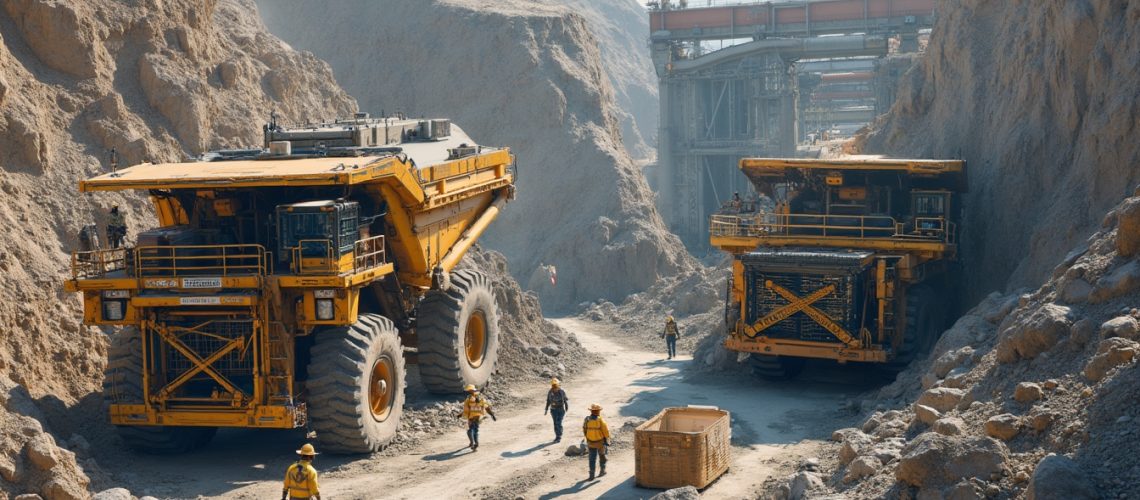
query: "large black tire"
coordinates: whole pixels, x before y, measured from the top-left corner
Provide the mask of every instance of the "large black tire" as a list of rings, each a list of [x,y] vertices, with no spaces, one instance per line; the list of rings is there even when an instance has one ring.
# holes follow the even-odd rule
[[[432,392],[443,394],[461,393],[468,383],[482,388],[489,380],[497,360],[499,340],[498,311],[490,281],[482,274],[468,269],[452,273],[450,288],[446,291],[434,291],[426,295],[419,306],[417,315],[418,359],[423,384]]]
[[[895,356],[885,366],[889,372],[898,372],[904,370],[911,362],[928,354],[943,330],[947,308],[940,302],[934,289],[927,285],[917,285],[907,289],[906,300],[906,322],[902,341]]]
[[[786,381],[794,379],[802,372],[807,360],[804,358],[781,356],[763,355],[753,353],[749,357],[753,375],[769,381]]]
[[[308,412],[311,428],[316,431],[318,450],[335,453],[352,454],[379,451],[393,440],[398,429],[405,397],[405,361],[396,328],[389,319],[379,315],[362,314],[354,325],[317,331],[307,372]]]
[[[127,327],[112,336],[108,354],[108,361],[103,384],[103,399],[108,404],[143,404],[143,384],[142,347],[141,336],[135,327]],[[216,427],[125,426],[116,426],[117,432],[127,446],[139,452],[153,454],[175,454],[187,452],[202,447],[210,441],[217,431]]]

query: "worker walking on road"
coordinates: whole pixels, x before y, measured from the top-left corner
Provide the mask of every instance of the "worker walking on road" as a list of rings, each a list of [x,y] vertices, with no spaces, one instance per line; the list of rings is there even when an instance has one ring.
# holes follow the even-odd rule
[[[119,206],[113,206],[110,211],[109,217],[106,228],[108,242],[111,248],[121,248],[123,245],[123,241],[127,233],[127,229],[124,217],[120,211]]]
[[[597,477],[606,475],[606,452],[609,444],[610,434],[607,425],[600,415],[602,407],[595,403],[590,406],[591,415],[585,418],[583,426],[583,431],[586,440],[589,453],[589,480],[593,480],[595,476],[595,462],[600,462],[600,472]]]
[[[660,336],[666,340],[668,360],[676,357],[676,344],[680,334],[678,326],[672,315],[669,315],[666,320],[665,327]]]
[[[476,451],[479,444],[478,430],[481,422],[488,414],[493,420],[497,420],[491,408],[490,404],[477,390],[474,385],[468,384],[464,388],[468,395],[463,404],[463,410],[460,417],[466,419],[468,423],[468,428],[467,433],[469,440],[469,446],[472,451]]]
[[[548,411],[552,417],[555,436],[554,442],[560,442],[563,430],[562,422],[568,408],[568,399],[565,391],[560,388],[560,382],[557,378],[551,379],[551,388],[547,395],[544,416]]]
[[[281,500],[294,500],[314,498],[320,500],[318,485],[317,472],[311,464],[317,453],[311,444],[306,443],[296,452],[301,458],[288,468],[285,477]]]

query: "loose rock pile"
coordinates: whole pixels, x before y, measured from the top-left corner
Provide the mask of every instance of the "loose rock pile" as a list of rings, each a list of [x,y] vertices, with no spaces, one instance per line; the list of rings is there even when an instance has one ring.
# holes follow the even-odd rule
[[[1140,394],[1138,311],[1135,306],[1140,303],[1140,249],[1132,244],[1140,235],[1139,191],[1106,217],[1102,228],[1055,268],[1052,278],[1038,290],[1012,295],[992,294],[944,333],[931,355],[900,374],[896,381],[853,405],[865,416],[861,426],[834,432],[832,449],[839,461],[821,476],[822,486],[796,475],[783,485],[789,495],[799,487],[851,497],[954,498],[1010,497],[1024,495],[1028,498],[1133,498],[1136,477],[1140,477],[1140,456],[1135,452],[1140,412],[1135,403]],[[1088,293],[1066,293],[1078,281],[1088,286]]]

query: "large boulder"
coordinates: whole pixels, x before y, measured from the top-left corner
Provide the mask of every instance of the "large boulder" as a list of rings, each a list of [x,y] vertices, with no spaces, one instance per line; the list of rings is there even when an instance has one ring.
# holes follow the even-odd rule
[[[667,490],[651,497],[650,500],[697,500],[701,497],[698,491],[694,486],[684,486],[686,487],[675,488]]]
[[[945,378],[950,371],[962,365],[963,362],[971,358],[974,354],[974,349],[968,345],[963,347],[947,352],[937,358],[933,364],[931,372],[939,378]]]
[[[925,425],[932,425],[942,416],[939,411],[926,405],[916,404],[914,407],[916,418]]]
[[[1109,320],[1105,322],[1100,326],[1099,333],[1102,338],[1115,337],[1122,337],[1133,340],[1137,340],[1138,334],[1140,331],[1140,322],[1130,315],[1124,315]]]
[[[989,480],[993,475],[1000,474],[1009,452],[1002,443],[991,438],[978,437],[964,438],[946,436],[928,431],[920,435],[903,449],[903,455],[896,470],[896,479],[912,486],[926,488],[954,484],[963,479],[974,478]]]
[[[857,458],[850,463],[843,479],[843,482],[848,483],[862,479],[874,475],[882,465],[881,459],[871,456],[862,456]]]
[[[1100,498],[1097,488],[1079,466],[1072,460],[1063,456],[1050,454],[1039,462],[1030,479],[1026,494],[1027,500],[1094,500]]]
[[[930,389],[924,392],[915,403],[915,406],[922,405],[932,408],[943,413],[955,408],[965,395],[965,391],[961,389],[939,387]]]
[[[1032,359],[1041,353],[1052,349],[1070,329],[1072,322],[1070,318],[1071,310],[1067,307],[1050,303],[1040,307],[1027,317],[1021,316],[1008,328],[1002,332],[996,350],[997,361],[1004,363],[1011,363],[1021,359]]]

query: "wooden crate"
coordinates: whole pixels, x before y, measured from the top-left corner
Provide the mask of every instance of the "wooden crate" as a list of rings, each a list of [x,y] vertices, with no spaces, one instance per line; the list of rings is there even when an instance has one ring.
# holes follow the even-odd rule
[[[707,486],[725,472],[729,468],[731,429],[729,412],[713,407],[690,407],[667,408],[635,429],[635,481],[641,487],[669,489],[690,485],[699,489]]]

